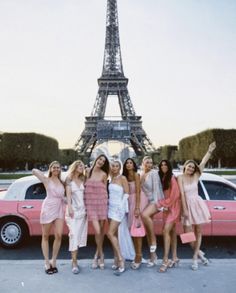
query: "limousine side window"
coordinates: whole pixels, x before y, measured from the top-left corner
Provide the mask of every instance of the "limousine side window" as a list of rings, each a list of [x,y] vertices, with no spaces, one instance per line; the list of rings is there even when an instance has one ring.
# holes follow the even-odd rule
[[[198,195],[201,197],[203,197],[201,198],[205,200],[206,198],[202,187],[200,182],[198,182]]]
[[[204,185],[208,193],[211,200],[221,200],[236,201],[236,189],[222,182],[208,181],[204,181]]]
[[[26,192],[25,199],[41,199],[43,200],[46,196],[46,191],[44,186],[43,183],[39,183],[32,185],[30,187],[29,186]]]

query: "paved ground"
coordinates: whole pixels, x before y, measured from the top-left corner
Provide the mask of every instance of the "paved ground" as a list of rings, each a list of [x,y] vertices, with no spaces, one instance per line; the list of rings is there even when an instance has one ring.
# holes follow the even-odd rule
[[[178,268],[169,269],[166,273],[160,273],[156,271],[158,267],[152,268],[146,268],[144,264],[139,271],[134,271],[129,268],[127,262],[127,270],[123,275],[118,277],[113,275],[113,272],[110,268],[112,261],[107,259],[105,271],[90,269],[90,260],[84,260],[80,261],[81,271],[80,275],[73,275],[70,270],[70,262],[65,260],[59,260],[58,265],[59,273],[49,276],[44,273],[42,261],[35,260],[25,261],[0,261],[0,292],[3,293],[52,293],[50,292],[63,293],[73,292],[80,293],[101,293],[107,292],[118,293],[144,292],[177,293],[235,293],[236,287],[236,260],[217,260],[213,259],[208,268],[200,264],[198,272],[190,270],[190,260],[182,260]]]

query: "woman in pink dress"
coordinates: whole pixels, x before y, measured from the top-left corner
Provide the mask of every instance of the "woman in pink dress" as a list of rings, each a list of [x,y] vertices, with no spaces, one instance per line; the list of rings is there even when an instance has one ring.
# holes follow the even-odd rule
[[[41,245],[43,254],[45,261],[45,273],[50,274],[57,273],[56,261],[58,253],[60,248],[63,230],[64,218],[64,201],[65,189],[63,184],[60,178],[61,172],[61,168],[59,162],[55,161],[50,164],[49,169],[49,174],[47,178],[41,171],[37,169],[33,169],[32,172],[44,185],[46,189],[47,195],[43,202],[41,210],[40,218],[40,222],[42,226],[42,241]],[[54,241],[53,245],[52,258],[49,262],[49,240],[50,230],[54,224]]]
[[[179,261],[177,254],[177,236],[175,226],[178,221],[179,223],[181,208],[180,194],[178,184],[176,179],[172,172],[172,166],[168,160],[162,160],[159,164],[159,175],[161,180],[165,198],[158,202],[158,207],[164,207],[165,209],[163,212],[163,220],[164,224],[163,228],[164,248],[164,252],[162,264],[159,270],[161,272],[166,272],[168,267],[174,267],[178,265]],[[170,262],[168,259],[170,248],[171,245],[172,256],[172,260]]]
[[[191,245],[194,251],[192,262],[191,270],[198,270],[198,258],[199,256],[204,265],[208,265],[208,260],[204,257],[204,253],[200,249],[202,239],[201,228],[201,224],[210,222],[210,214],[207,206],[203,200],[198,194],[198,181],[201,174],[206,164],[210,158],[212,153],[216,147],[215,141],[210,144],[207,152],[199,165],[193,160],[189,160],[185,162],[182,175],[178,176],[178,181],[180,189],[181,195],[183,215],[184,219],[183,223],[185,232],[194,231],[197,240],[193,243]]]
[[[109,162],[107,158],[103,153],[97,157],[88,173],[85,185],[85,205],[88,218],[88,221],[91,221],[95,232],[95,239],[97,247],[95,255],[93,260],[92,267],[94,269],[99,268],[104,270],[104,255],[103,251],[104,231],[104,224],[107,219],[108,211],[108,202],[107,181],[109,173]]]
[[[130,229],[133,222],[136,217],[140,221],[142,221],[141,217],[141,213],[148,204],[148,199],[141,189],[140,177],[137,171],[137,166],[135,162],[132,158],[127,158],[123,165],[123,175],[127,178],[129,186],[129,196],[128,200],[129,202],[128,225]],[[133,237],[133,241],[135,250],[135,259],[131,264],[131,268],[135,270],[140,268],[142,260],[142,237]]]
[[[142,167],[143,170],[141,176],[141,187],[148,199],[148,205],[142,213],[142,218],[146,229],[147,237],[148,242],[150,251],[150,258],[147,263],[147,267],[152,267],[157,264],[157,260],[156,249],[157,245],[153,219],[154,215],[164,208],[159,209],[157,206],[158,201],[164,198],[164,195],[158,171],[153,169],[153,162],[151,156],[147,156],[143,158]]]
[[[86,246],[87,242],[87,231],[88,225],[85,207],[84,202],[84,188],[85,174],[84,176],[85,167],[82,161],[78,160],[73,162],[69,169],[67,178],[66,179],[66,193],[68,204],[66,210],[65,220],[69,229],[69,251],[71,251],[72,263],[72,274],[78,274],[80,270],[78,264],[77,258],[78,254],[78,248]]]

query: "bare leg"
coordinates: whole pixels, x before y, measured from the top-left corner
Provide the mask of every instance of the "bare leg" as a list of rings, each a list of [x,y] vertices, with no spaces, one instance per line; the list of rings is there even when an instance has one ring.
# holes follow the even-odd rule
[[[142,237],[133,237],[133,241],[135,250],[135,258],[134,262],[137,263],[141,263],[142,259]]]
[[[176,226],[174,222],[172,230],[170,231],[171,235],[171,245],[172,259],[173,261],[177,261],[179,260],[177,254],[177,239]]]
[[[96,251],[94,259],[92,266],[93,268],[97,268],[98,264],[98,257],[100,257],[100,268],[104,268],[104,258],[103,249],[104,231],[104,219],[103,221],[93,220],[92,222],[95,232],[95,238],[96,246]]]
[[[42,224],[42,239],[41,244],[42,252],[44,257],[46,269],[48,269],[50,267],[49,256],[49,238],[50,232],[52,225],[52,223],[48,223],[50,224]]]
[[[155,204],[149,204],[144,210],[141,215],[146,229],[147,234],[147,238],[149,246],[149,247],[154,246],[152,247],[156,247],[156,238],[154,230],[154,226],[152,217],[157,213],[157,208]],[[156,254],[155,252],[151,252],[150,254],[150,258],[152,261],[156,258]]]
[[[114,255],[118,257],[118,260],[124,259],[123,258],[121,254],[119,243],[117,235],[118,228],[120,224],[121,223],[113,220],[111,220],[110,223],[107,235],[109,239],[110,240],[114,251]]]
[[[61,244],[62,235],[63,231],[64,220],[60,219],[56,219],[54,222],[54,234],[55,238],[53,244],[52,261],[52,267],[56,267],[56,261],[59,251]]]
[[[172,241],[170,234],[170,233],[174,226],[174,223],[166,223],[163,230],[164,246],[164,251],[163,262],[166,263],[168,262],[169,253],[170,249],[171,239]]]
[[[197,259],[198,257],[201,244],[202,240],[201,227],[200,225],[194,225],[194,231],[196,238],[195,246],[194,248],[194,252],[193,259]]]
[[[72,260],[72,267],[77,267],[78,266],[77,259],[78,254],[78,250],[73,251],[71,252]]]

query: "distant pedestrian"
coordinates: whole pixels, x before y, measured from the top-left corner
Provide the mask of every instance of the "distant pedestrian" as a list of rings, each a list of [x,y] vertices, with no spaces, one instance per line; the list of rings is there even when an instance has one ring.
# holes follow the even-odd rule
[[[181,206],[180,193],[177,181],[175,177],[172,172],[172,168],[171,163],[167,160],[162,160],[159,164],[159,174],[164,192],[165,198],[158,202],[158,207],[164,207],[165,209],[163,212],[163,229],[164,251],[163,260],[159,270],[161,272],[166,272],[167,268],[171,267],[175,267],[179,264],[179,260],[177,256],[177,244],[176,223],[178,223],[180,219]],[[171,262],[168,260],[170,248],[171,246],[172,258]]]
[[[111,242],[114,252],[114,263],[112,269],[115,271],[114,274],[119,275],[125,271],[125,261],[120,248],[118,237],[118,229],[120,224],[128,211],[128,201],[129,193],[128,195],[129,190],[128,183],[126,177],[120,174],[121,168],[121,163],[115,160],[111,164],[111,170],[110,174],[111,176],[111,180],[108,187],[109,191],[109,204],[108,213],[109,223],[109,227],[107,235]],[[128,227],[126,227],[127,233],[129,237]],[[125,241],[127,239],[120,239],[121,241]]]
[[[40,219],[40,223],[42,226],[42,241],[41,245],[43,254],[45,261],[45,270],[46,274],[51,274],[59,272],[56,265],[57,256],[60,248],[63,230],[64,218],[64,201],[65,189],[60,177],[61,173],[61,167],[59,162],[53,161],[49,167],[49,173],[48,177],[44,175],[41,171],[37,169],[33,169],[32,172],[44,185],[46,189],[47,195],[43,202],[41,210]],[[54,240],[53,245],[52,258],[49,262],[49,237],[52,226],[54,226]]]
[[[185,162],[182,175],[178,176],[178,181],[180,189],[182,202],[183,216],[184,218],[183,223],[185,231],[186,232],[194,231],[197,240],[193,243],[191,245],[194,251],[191,268],[194,270],[198,270],[198,256],[204,265],[209,264],[208,260],[200,249],[202,238],[201,228],[201,224],[210,222],[210,214],[207,206],[203,200],[198,194],[198,184],[199,178],[206,164],[210,158],[216,146],[215,142],[210,144],[207,152],[199,165],[193,160],[189,160]]]
[[[123,175],[127,178],[129,186],[129,196],[128,200],[129,202],[128,225],[130,230],[133,223],[138,223],[141,225],[142,220],[141,217],[141,213],[148,204],[148,198],[141,189],[140,175],[137,172],[137,166],[135,162],[132,158],[127,158],[123,165]],[[142,261],[142,237],[133,237],[133,241],[135,250],[135,259],[131,264],[131,268],[135,270],[140,268]]]
[[[109,162],[107,158],[103,153],[97,157],[92,166],[90,170],[87,170],[87,176],[85,186],[85,195],[84,197],[85,201],[85,205],[88,218],[88,221],[91,221],[95,232],[95,239],[97,248],[95,254],[92,264],[92,268],[95,269],[99,267],[100,269],[104,269],[104,255],[103,251],[104,233],[104,224],[107,219],[108,207],[108,203],[107,182],[109,174]]]
[[[65,217],[67,225],[69,229],[69,251],[71,251],[72,261],[72,273],[78,274],[80,270],[78,264],[77,260],[78,256],[78,248],[86,246],[87,242],[87,235],[88,225],[85,207],[84,202],[84,198],[85,168],[83,162],[78,160],[73,162],[69,168],[68,175],[66,179],[66,188],[67,204],[66,213]]]
[[[156,249],[157,245],[153,219],[154,215],[164,208],[158,208],[157,205],[158,201],[164,198],[163,190],[162,189],[162,185],[159,176],[158,171],[153,169],[153,162],[151,157],[145,156],[143,159],[142,163],[141,186],[142,190],[146,195],[148,199],[148,205],[142,213],[142,217],[146,230],[147,234],[147,238],[150,252],[150,258],[147,263],[147,267],[151,267],[157,264],[157,260]]]

